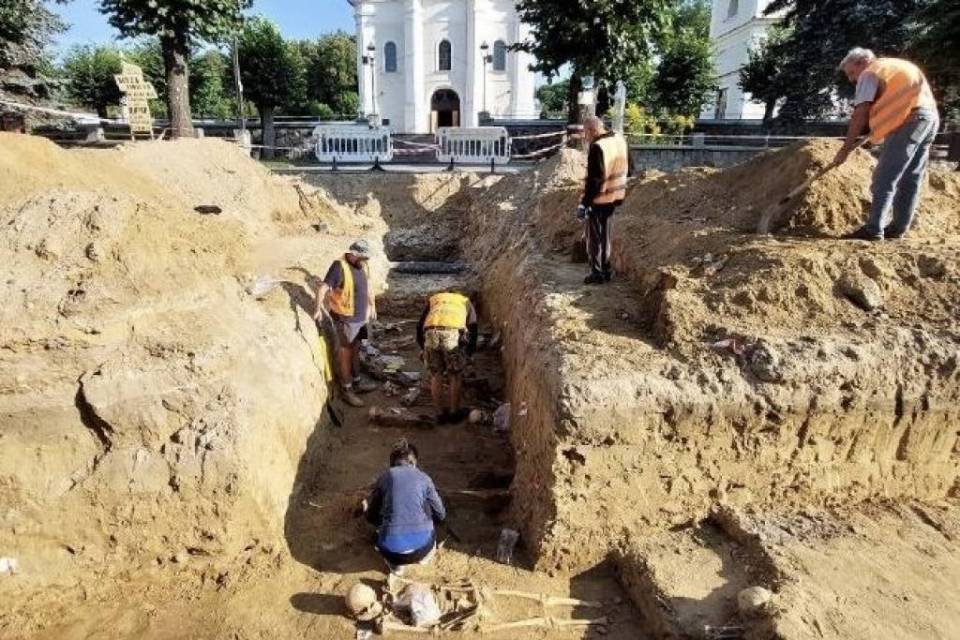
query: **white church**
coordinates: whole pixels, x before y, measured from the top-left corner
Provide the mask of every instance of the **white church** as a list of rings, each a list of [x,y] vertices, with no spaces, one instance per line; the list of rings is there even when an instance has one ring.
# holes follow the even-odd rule
[[[751,101],[749,94],[745,94],[739,86],[739,70],[747,64],[749,50],[756,47],[766,36],[768,30],[778,19],[778,15],[764,16],[764,11],[772,0],[713,0],[710,36],[714,51],[714,62],[719,88],[713,104],[706,106],[701,113],[702,119],[762,119],[764,112],[763,104]]]
[[[348,0],[353,7],[356,23],[360,101],[364,112],[376,115],[395,132],[426,134],[444,126],[478,126],[481,111],[495,118],[521,119],[538,117],[535,102],[535,73],[528,69],[533,60],[529,54],[509,50],[509,46],[527,38],[527,26],[519,20],[513,0]]]

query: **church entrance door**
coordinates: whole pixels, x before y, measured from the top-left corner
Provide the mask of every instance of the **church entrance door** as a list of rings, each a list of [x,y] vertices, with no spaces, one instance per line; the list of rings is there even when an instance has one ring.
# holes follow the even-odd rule
[[[458,95],[455,91],[448,89],[440,89],[435,91],[431,99],[431,131],[434,132],[440,127],[460,127],[460,100]]]

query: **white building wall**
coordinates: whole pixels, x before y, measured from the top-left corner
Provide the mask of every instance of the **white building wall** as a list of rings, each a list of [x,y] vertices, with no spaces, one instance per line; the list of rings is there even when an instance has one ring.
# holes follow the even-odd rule
[[[711,23],[711,36],[714,62],[719,90],[726,91],[726,108],[723,114],[716,113],[716,103],[712,103],[703,109],[701,117],[711,119],[718,117],[728,119],[762,119],[764,112],[763,104],[751,101],[749,94],[745,94],[739,87],[739,71],[747,64],[749,51],[765,38],[768,29],[776,22],[777,18],[763,15],[771,0],[713,0]]]
[[[495,41],[501,40],[509,46],[527,36],[527,27],[518,21],[513,0],[350,0],[356,12],[358,29],[358,69],[362,109],[368,114],[374,111],[373,80],[370,67],[360,61],[371,41],[376,47],[376,106],[381,117],[388,120],[393,130],[409,133],[428,133],[431,129],[431,98],[436,90],[447,89],[455,91],[460,99],[460,126],[477,126],[479,112],[483,110],[484,70],[479,46],[486,41],[492,56]],[[528,69],[533,60],[529,54],[508,51],[506,70],[494,71],[492,62],[486,66],[486,107],[494,118],[535,118],[535,74]],[[452,65],[449,71],[439,70],[439,44],[445,38],[452,44]],[[391,41],[397,45],[398,71],[389,74],[385,69],[384,46]]]

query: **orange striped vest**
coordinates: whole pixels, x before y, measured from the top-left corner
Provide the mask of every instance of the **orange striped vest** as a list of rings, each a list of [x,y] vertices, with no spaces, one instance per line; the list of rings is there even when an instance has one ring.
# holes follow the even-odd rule
[[[593,201],[593,205],[622,204],[626,194],[628,166],[628,148],[625,138],[618,134],[599,139],[595,142],[599,147],[602,153],[604,170],[604,181],[600,191]]]
[[[869,65],[865,71],[874,73],[882,83],[881,92],[871,107],[869,120],[871,143],[878,144],[904,124],[915,109],[922,107],[936,110],[936,103],[929,85],[922,71],[915,65],[909,61],[893,58],[879,58]]]

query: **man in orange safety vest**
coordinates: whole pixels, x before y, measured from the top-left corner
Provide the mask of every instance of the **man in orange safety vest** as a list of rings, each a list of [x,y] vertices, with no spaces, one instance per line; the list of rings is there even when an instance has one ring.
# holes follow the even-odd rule
[[[606,130],[602,120],[594,115],[584,119],[583,128],[584,139],[589,146],[587,170],[584,192],[576,213],[577,219],[586,223],[586,243],[591,272],[585,279],[585,284],[602,284],[610,281],[612,273],[611,260],[611,245],[612,218],[616,209],[625,199],[630,165],[628,145],[624,137],[616,132]]]
[[[895,58],[877,58],[871,50],[855,48],[841,61],[840,68],[856,86],[854,101],[855,108],[849,124],[846,140],[835,159],[835,165],[843,164],[858,144],[858,138],[869,128],[869,139],[874,144],[883,144],[871,187],[872,201],[870,216],[865,225],[844,237],[848,239],[871,240],[896,239],[904,236],[912,224],[932,145],[939,127],[939,117],[936,103],[930,87],[922,71],[911,62]],[[884,225],[885,213],[892,208],[892,220]]]

